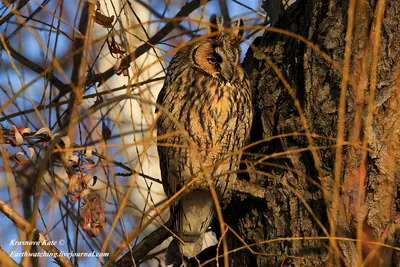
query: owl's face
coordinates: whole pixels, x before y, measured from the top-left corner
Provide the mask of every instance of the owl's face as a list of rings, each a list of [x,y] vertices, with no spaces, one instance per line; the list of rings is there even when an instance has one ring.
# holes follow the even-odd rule
[[[204,73],[212,78],[216,79],[220,82],[226,83],[230,82],[231,83],[236,79],[242,79],[243,74],[239,63],[239,59],[241,51],[240,46],[240,41],[242,37],[242,32],[239,28],[243,26],[243,21],[236,23],[231,34],[220,34],[216,36],[205,39],[193,45],[189,53],[191,57],[190,62],[191,67],[199,71]],[[221,30],[222,26],[218,28]]]

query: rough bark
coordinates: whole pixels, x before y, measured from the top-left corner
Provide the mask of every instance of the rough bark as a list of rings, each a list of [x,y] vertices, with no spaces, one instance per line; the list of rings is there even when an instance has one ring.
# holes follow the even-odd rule
[[[254,103],[256,110],[250,143],[264,139],[269,140],[251,148],[251,152],[270,156],[249,170],[249,175],[240,177],[266,188],[264,200],[239,197],[235,198],[225,212],[227,223],[237,231],[247,244],[258,244],[252,248],[256,254],[245,248],[230,255],[230,266],[326,266],[327,262],[339,263],[343,266],[357,266],[366,259],[366,266],[399,266],[399,253],[392,249],[374,245],[368,242],[381,242],[393,246],[398,246],[398,207],[399,159],[400,105],[399,101],[400,85],[398,66],[400,47],[400,0],[386,1],[383,24],[380,33],[380,43],[377,65],[377,85],[375,91],[372,125],[368,130],[368,100],[371,93],[371,76],[373,64],[373,41],[377,32],[375,23],[378,1],[356,1],[354,29],[352,38],[349,85],[346,96],[344,127],[344,140],[348,142],[343,145],[335,237],[362,238],[362,258],[357,253],[357,243],[352,241],[338,241],[340,257],[328,253],[329,241],[325,239],[292,240],[294,238],[327,237],[317,220],[330,232],[328,211],[332,211],[336,141],[338,130],[338,113],[346,40],[348,1],[300,0],[281,15],[275,27],[301,35],[338,63],[339,68],[323,58],[322,54],[298,39],[279,33],[267,31],[255,41],[256,50],[248,52],[244,64],[253,82]],[[276,65],[294,91],[307,121],[309,132],[323,137],[312,139],[321,162],[320,166],[311,152],[309,139],[305,136],[306,129],[293,99],[272,67],[265,61],[264,54]],[[231,233],[229,238],[230,250],[244,245]],[[362,143],[365,137],[368,141],[368,153],[363,157]],[[260,159],[260,155],[247,156],[248,165]],[[295,151],[283,156],[276,156],[282,152]],[[272,137],[283,134],[293,135],[279,138]],[[357,227],[360,223],[361,227],[357,235]]]

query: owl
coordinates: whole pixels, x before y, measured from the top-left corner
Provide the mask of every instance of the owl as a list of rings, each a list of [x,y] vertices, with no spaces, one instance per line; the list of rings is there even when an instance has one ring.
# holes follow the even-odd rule
[[[181,188],[186,187],[185,191],[170,209],[174,232],[177,238],[170,245],[167,254],[167,264],[172,263],[177,256],[183,259],[194,257],[201,252],[204,234],[212,221],[216,210],[215,199],[224,206],[230,201],[236,177],[236,172],[239,168],[240,152],[249,134],[252,120],[252,100],[250,82],[239,61],[241,52],[240,43],[243,33],[243,20],[237,21],[232,28],[224,32],[222,17],[213,16],[211,20],[210,34],[192,40],[175,54],[168,68],[164,85],[159,94],[157,101],[159,106],[157,119],[158,149],[164,191],[169,198],[175,195]]]

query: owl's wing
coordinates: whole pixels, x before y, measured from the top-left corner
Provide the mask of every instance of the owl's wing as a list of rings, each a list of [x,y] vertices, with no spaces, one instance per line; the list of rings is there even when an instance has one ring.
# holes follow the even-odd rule
[[[175,154],[171,149],[174,147],[168,146],[157,146],[160,162],[161,175],[164,191],[169,198],[177,192],[178,184],[178,179],[171,173],[176,173],[171,165],[173,159],[171,159],[172,155]],[[157,136],[162,136],[167,134],[176,130],[170,128],[175,128],[172,123],[168,123],[169,119],[166,113],[161,112],[161,113],[156,123],[157,129]],[[166,102],[166,91],[168,86],[166,81],[157,98],[157,102],[160,106],[164,107],[168,106]],[[163,143],[172,144],[171,138],[163,138],[163,140],[157,140],[158,145]],[[160,110],[156,107],[156,113]]]
[[[172,197],[177,192],[179,180],[176,175],[172,175],[176,172],[176,163],[175,165],[173,156],[177,154],[173,152],[174,147],[160,144],[172,144],[172,137],[167,138],[163,137],[162,140],[157,139],[157,147],[159,156],[161,175],[164,191],[168,198]],[[161,111],[156,123],[157,131],[157,136],[160,137],[174,131],[174,124],[170,123],[167,113]],[[176,203],[170,206],[170,211],[173,231],[178,232],[178,224],[180,216],[179,208]],[[168,81],[166,81],[157,98],[157,103],[168,111],[168,98],[167,100]],[[180,252],[176,245],[175,247],[173,242],[168,250],[167,257],[167,261],[170,262],[181,258],[177,256]],[[160,111],[156,108],[156,113]]]
[[[168,178],[168,158],[167,153],[168,155],[167,147],[163,146],[157,146],[159,157],[161,176],[165,193],[167,193],[167,183],[166,185]],[[167,131],[164,126],[163,123],[165,119],[166,119],[164,114],[160,114],[156,123],[157,131],[157,136],[161,136],[167,133]],[[157,98],[157,104],[161,106],[164,106],[164,101],[165,93],[166,89],[164,84],[164,86],[160,91]],[[156,107],[155,111],[156,115],[159,111],[159,109],[160,108]],[[164,143],[164,142],[157,139],[157,144]]]

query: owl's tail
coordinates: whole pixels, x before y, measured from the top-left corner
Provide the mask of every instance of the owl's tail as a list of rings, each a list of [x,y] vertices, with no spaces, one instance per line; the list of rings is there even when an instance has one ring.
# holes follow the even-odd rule
[[[182,197],[172,215],[175,222],[175,230],[178,236],[183,241],[174,240],[168,248],[167,257],[167,262],[174,262],[177,257],[181,258],[182,257],[191,258],[197,256],[202,251],[204,234],[211,223],[215,212],[215,206],[213,198],[210,191],[206,190],[193,190]]]

